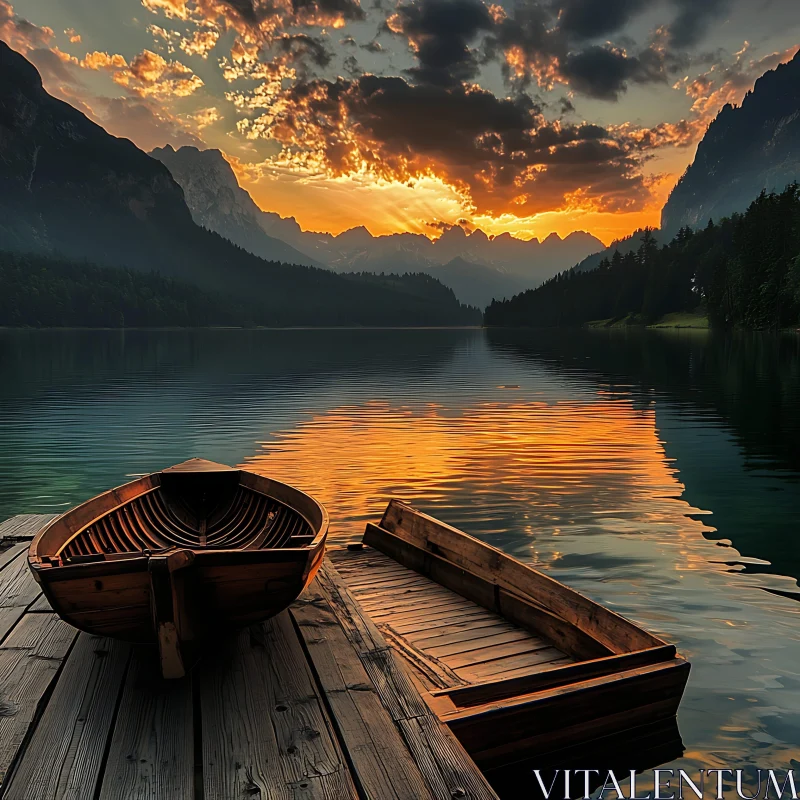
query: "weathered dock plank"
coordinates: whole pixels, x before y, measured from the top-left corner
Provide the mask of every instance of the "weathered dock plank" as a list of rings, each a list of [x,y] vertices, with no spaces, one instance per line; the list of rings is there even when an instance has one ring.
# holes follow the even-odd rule
[[[56,517],[56,514],[26,514],[12,517],[0,523],[0,543],[4,540],[32,540],[41,528],[46,524]]]
[[[359,605],[334,567],[326,562],[320,570],[315,581],[334,614],[338,624],[355,650],[383,705],[400,731],[404,741],[427,785],[430,796],[436,798],[496,798],[496,795],[455,737],[437,718],[412,682],[399,660],[365,610]]]
[[[50,686],[77,635],[77,631],[52,614],[25,615],[0,646],[0,785],[4,782],[7,773],[40,708],[40,701]]]
[[[28,542],[17,542],[13,540],[0,541],[0,570],[4,569],[27,551],[29,545]]]
[[[28,567],[25,552],[18,555],[1,573],[3,578],[0,588],[0,643],[4,640],[6,636],[21,618],[30,604],[34,602],[41,592]]]
[[[323,566],[317,579],[291,610],[218,643],[189,678],[167,682],[160,677],[156,649],[81,633],[57,618],[27,572],[26,552],[30,540],[51,515],[28,515],[0,524],[0,713],[0,797],[4,800],[189,800],[201,796],[206,800],[439,800],[444,797],[496,800],[496,796],[450,731],[431,712],[400,662],[331,566]]]
[[[339,625],[328,600],[315,581],[291,609],[330,707],[332,716],[353,763],[356,778],[365,795],[376,800],[423,800],[432,796],[426,783],[393,720],[384,706],[361,661]]]
[[[260,797],[281,800],[297,797],[320,800],[332,797],[355,800],[358,795],[349,774],[345,758],[330,727],[302,649],[288,614],[282,613],[277,617],[243,631],[207,658],[197,671],[202,711],[204,788],[206,798],[235,798]]]
[[[52,696],[27,746],[24,759],[13,775],[2,800],[83,800],[94,797],[102,775],[104,756],[115,718],[117,699],[122,687],[131,652],[129,644],[81,633],[56,685]]]
[[[155,648],[135,648],[128,671],[100,791],[98,800],[155,800],[163,797],[172,800],[194,800],[194,734],[191,677],[178,681],[165,681],[161,676]]]

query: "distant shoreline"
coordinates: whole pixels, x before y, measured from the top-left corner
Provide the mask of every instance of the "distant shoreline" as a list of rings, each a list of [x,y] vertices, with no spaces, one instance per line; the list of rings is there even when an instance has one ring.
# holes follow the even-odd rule
[[[0,331],[113,331],[121,332],[132,331],[160,331],[164,332],[195,331],[199,330],[210,331],[305,331],[319,330],[332,331],[338,330],[347,331],[363,330],[368,331],[399,330],[483,330],[485,326],[471,326],[273,326],[195,326],[111,327],[49,326],[0,326]]]

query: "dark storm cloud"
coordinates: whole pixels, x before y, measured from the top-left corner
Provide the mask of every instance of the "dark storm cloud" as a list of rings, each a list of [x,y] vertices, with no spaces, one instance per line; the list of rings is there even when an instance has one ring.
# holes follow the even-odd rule
[[[670,41],[673,46],[678,48],[694,46],[705,36],[709,29],[716,21],[720,21],[731,5],[729,0],[673,0],[679,12],[669,27]]]
[[[340,15],[342,19],[351,21],[362,20],[365,18],[365,14],[360,4],[351,0],[292,0],[292,8],[296,14],[306,11],[313,13],[317,11],[325,15],[331,16]]]
[[[629,82],[644,83],[665,81],[667,77],[662,55],[654,50],[645,50],[638,56],[628,56],[624,52],[608,46],[592,46],[578,52],[569,54],[561,65],[561,73],[575,90],[599,99],[614,100],[626,89]]]
[[[639,204],[648,193],[628,146],[600,126],[549,123],[539,108],[526,94],[504,99],[477,87],[412,84],[401,78],[364,75],[356,80],[314,81],[290,89],[272,135],[286,145],[318,149],[334,173],[345,174],[364,164],[388,179],[405,180],[432,172],[469,195],[476,208],[487,213],[534,213],[561,205],[567,195],[579,191],[603,207],[618,208]]]
[[[291,0],[291,15],[298,20],[331,19],[340,18],[346,21],[364,20],[365,14],[359,3],[354,0]],[[240,20],[250,27],[256,28],[266,20],[287,16],[287,9],[269,0],[219,0],[220,6],[232,13]]]
[[[390,29],[396,33],[404,33],[415,50],[418,66],[408,71],[417,82],[445,86],[471,79],[476,76],[480,65],[478,54],[469,47],[480,34],[490,31],[495,24],[487,7],[481,0],[422,0],[422,2],[398,6],[396,14],[389,20]]]
[[[560,30],[567,35],[579,39],[589,39],[607,35],[619,31],[637,14],[645,9],[650,3],[646,0],[563,0],[554,4],[558,17]]]

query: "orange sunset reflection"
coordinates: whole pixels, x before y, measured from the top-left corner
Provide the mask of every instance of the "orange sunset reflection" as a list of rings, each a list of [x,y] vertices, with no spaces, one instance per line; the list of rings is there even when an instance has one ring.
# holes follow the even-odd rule
[[[601,532],[624,540],[627,533],[660,525],[680,534],[689,525],[695,535],[700,524],[686,518],[687,505],[678,498],[683,490],[665,456],[656,429],[653,408],[636,409],[630,401],[600,397],[586,403],[492,402],[457,410],[433,404],[397,407],[381,401],[336,408],[316,415],[262,445],[262,451],[248,459],[246,467],[306,489],[327,506],[332,518],[331,534],[336,540],[358,538],[366,521],[379,519],[389,497],[398,497],[502,546],[514,546],[520,556],[549,564],[559,559],[558,536]]]

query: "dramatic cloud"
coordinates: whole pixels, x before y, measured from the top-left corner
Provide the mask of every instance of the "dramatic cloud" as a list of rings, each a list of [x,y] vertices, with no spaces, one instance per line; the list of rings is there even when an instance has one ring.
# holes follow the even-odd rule
[[[198,29],[190,37],[183,39],[180,43],[180,48],[189,55],[198,55],[205,59],[211,50],[215,47],[220,35],[219,31],[210,29]]]
[[[485,230],[539,231],[546,223],[630,212],[633,226],[655,222],[658,202],[689,157],[689,150],[725,102],[739,102],[758,76],[792,54],[787,51],[752,58],[747,46],[731,57],[720,45],[731,41],[729,35],[701,52],[697,46],[742,5],[729,0],[518,0],[395,0],[139,0],[146,11],[133,23],[153,37],[149,49],[126,48],[124,35],[110,52],[96,30],[69,28],[58,34],[18,17],[7,0],[0,0],[0,36],[38,65],[48,89],[118,135],[128,135],[141,147],[209,142],[261,170],[259,178],[241,177],[260,186],[275,181],[269,203],[288,187],[317,220],[319,200],[310,198],[316,185],[357,215],[367,197],[382,196],[393,220],[407,216],[411,196],[420,197],[417,231],[433,218],[440,231],[460,218],[480,219]],[[585,98],[617,104],[602,114],[614,124],[595,125],[577,120],[595,105]],[[638,90],[636,108],[625,109],[637,87],[649,87],[653,100]],[[685,109],[664,119],[658,108],[675,109],[677,100]],[[645,118],[647,125],[622,120]]]
[[[647,0],[604,0],[600,3],[595,0],[563,0],[555,5],[558,13],[558,25],[562,32],[576,39],[593,39],[619,31],[637,14],[646,9],[649,4]]]
[[[577,53],[568,55],[560,66],[559,74],[573,89],[588,96],[606,100],[615,100],[627,87],[629,82],[643,83],[666,82],[667,72],[662,53],[654,49],[645,50],[637,56],[629,56],[622,50],[609,46],[591,46]]]
[[[672,0],[678,10],[677,16],[669,27],[670,39],[673,46],[678,47],[686,47],[695,45],[705,36],[711,24],[726,13],[730,5],[730,0]]]
[[[0,38],[12,48],[19,52],[26,53],[32,49],[48,47],[54,35],[53,29],[48,27],[40,27],[15,14],[12,5],[4,0],[0,0]]]
[[[537,106],[526,96],[502,99],[478,87],[415,85],[400,79],[366,75],[356,80],[316,81],[295,86],[278,100],[269,113],[247,125],[250,135],[266,135],[283,144],[288,158],[295,152],[303,166],[308,166],[308,152],[317,156],[313,165],[335,176],[367,171],[385,180],[404,181],[435,174],[457,189],[479,213],[533,213],[566,205],[579,191],[584,202],[607,209],[635,208],[648,194],[635,162],[626,145],[599,126],[548,123]]]
[[[406,35],[419,64],[408,71],[417,82],[446,86],[473,79],[479,71],[479,54],[468,47],[479,34],[490,31],[494,25],[494,21],[486,5],[480,0],[423,0],[417,3],[399,5],[396,13],[386,22],[390,31]]]
[[[640,128],[626,123],[612,128],[614,134],[626,141],[631,148],[644,151],[667,147],[681,147],[693,144],[702,138],[709,124],[726,104],[739,105],[746,93],[752,89],[757,79],[767,71],[792,59],[800,49],[800,44],[755,60],[746,58],[748,47],[746,43],[744,48],[736,53],[732,61],[715,65],[708,71],[693,78],[686,78],[673,86],[674,90],[683,88],[692,102],[692,117],[674,122],[663,122],[651,128]]]
[[[207,23],[215,23],[233,29],[262,43],[269,42],[276,34],[294,27],[309,26],[340,28],[350,22],[364,20],[365,14],[358,0],[203,0],[188,7],[188,3],[181,3],[189,18],[201,19]],[[176,3],[180,0],[158,0],[159,3]],[[156,0],[142,0],[146,4]]]
[[[685,59],[667,48],[667,28],[656,29],[648,46],[633,54],[610,43],[590,44],[580,41],[616,29],[643,7],[643,0],[613,0],[609,6],[609,16],[605,16],[596,2],[574,1],[553,7],[534,3],[517,7],[511,17],[500,6],[489,6],[480,0],[422,0],[411,4],[402,4],[386,23],[388,30],[407,39],[419,65],[407,70],[415,82],[447,86],[472,80],[478,75],[482,64],[500,59],[507,80],[519,90],[533,82],[540,88],[551,90],[557,82],[569,86],[572,90],[594,98],[613,101],[626,91],[630,83],[666,83],[669,76],[685,64]]]
[[[202,80],[193,73],[191,69],[177,61],[168,61],[160,55],[149,50],[145,50],[127,62],[120,54],[111,55],[103,52],[91,52],[79,63],[84,69],[109,71],[114,82],[123,87],[132,95],[140,97],[184,97],[192,94],[203,85]]]

